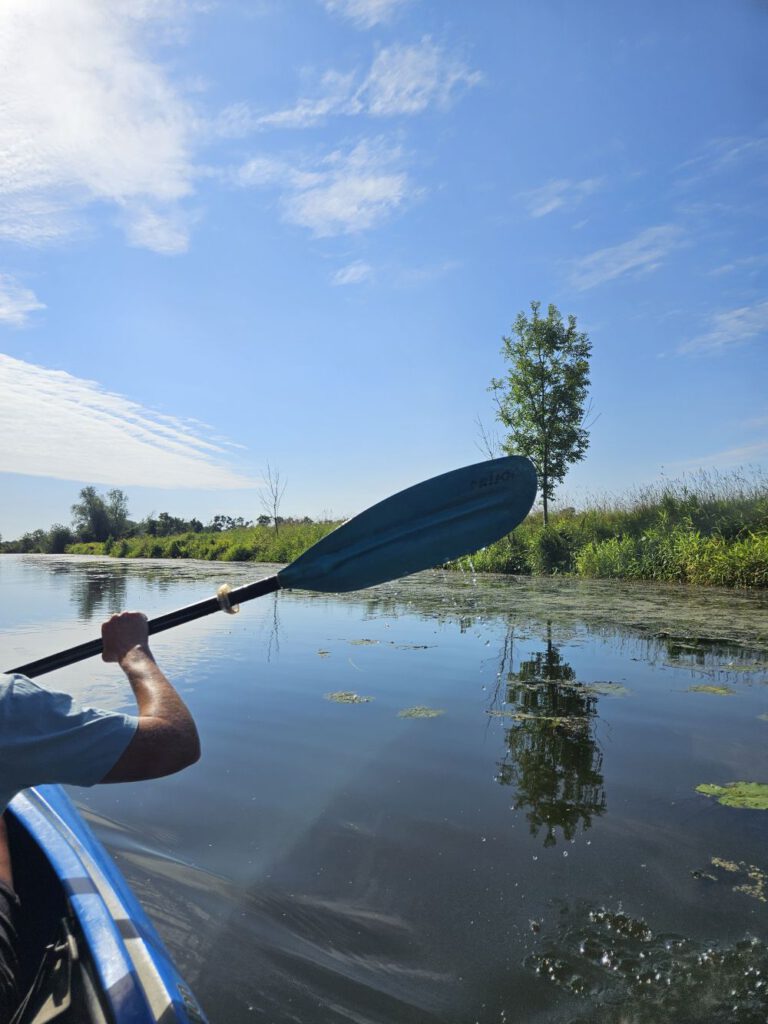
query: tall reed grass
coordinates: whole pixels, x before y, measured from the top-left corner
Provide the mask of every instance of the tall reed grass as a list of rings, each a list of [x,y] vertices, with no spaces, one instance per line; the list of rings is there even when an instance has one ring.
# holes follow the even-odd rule
[[[724,473],[704,471],[675,480],[668,480],[636,490],[621,498],[594,500],[581,510],[563,509],[551,515],[546,528],[540,514],[532,514],[511,536],[456,564],[479,571],[514,572],[525,574],[574,574],[586,577],[671,581],[703,585],[768,587],[768,477],[759,470]]]

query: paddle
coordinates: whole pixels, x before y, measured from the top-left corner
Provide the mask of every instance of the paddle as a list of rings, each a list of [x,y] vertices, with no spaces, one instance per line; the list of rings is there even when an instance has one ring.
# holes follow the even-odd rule
[[[327,592],[345,592],[364,588],[442,564],[486,546],[512,530],[530,512],[537,490],[536,472],[528,459],[520,456],[510,456],[454,470],[411,487],[375,505],[340,526],[275,575],[220,594],[148,621],[150,635],[275,591],[288,588]],[[35,677],[102,653],[102,642],[99,638],[8,671]]]

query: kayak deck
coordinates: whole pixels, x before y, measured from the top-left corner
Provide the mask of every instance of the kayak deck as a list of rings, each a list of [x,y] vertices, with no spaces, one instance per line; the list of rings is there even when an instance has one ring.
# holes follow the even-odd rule
[[[57,1024],[206,1024],[207,1018],[172,962],[162,941],[116,866],[59,786],[43,786],[22,792],[11,802],[7,816],[16,889],[23,904],[20,923],[21,991],[28,991],[39,974],[37,988],[17,1024],[51,1021]]]

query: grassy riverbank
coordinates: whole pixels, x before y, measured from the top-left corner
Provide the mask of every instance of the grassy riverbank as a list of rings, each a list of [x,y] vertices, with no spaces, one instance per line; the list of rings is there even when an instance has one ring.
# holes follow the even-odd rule
[[[277,532],[270,526],[257,526],[218,531],[187,532],[163,537],[145,535],[109,541],[70,544],[66,553],[77,554],[106,555],[123,558],[155,558],[216,560],[229,561],[290,562],[337,526],[339,522],[299,523],[283,523]]]
[[[573,574],[588,578],[608,578],[691,583],[698,585],[768,587],[768,480],[763,476],[700,474],[692,478],[665,483],[637,491],[625,499],[594,503],[584,510],[566,509],[552,515],[545,529],[541,515],[533,514],[514,533],[476,555],[460,560],[461,568],[480,571],[528,574]]]

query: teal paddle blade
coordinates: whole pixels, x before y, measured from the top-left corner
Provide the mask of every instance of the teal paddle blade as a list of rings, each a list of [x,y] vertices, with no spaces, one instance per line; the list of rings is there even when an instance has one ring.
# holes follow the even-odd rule
[[[444,563],[484,547],[513,530],[528,514],[536,497],[537,481],[533,464],[523,456],[511,456],[476,464],[443,474],[398,493],[364,511],[325,537],[278,574],[280,587],[331,592],[345,592],[368,587]]]

